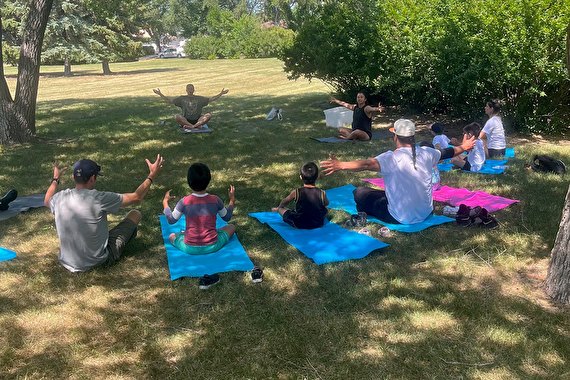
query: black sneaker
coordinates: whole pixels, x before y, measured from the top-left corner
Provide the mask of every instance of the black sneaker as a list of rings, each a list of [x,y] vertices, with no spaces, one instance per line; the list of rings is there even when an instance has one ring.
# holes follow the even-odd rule
[[[474,206],[469,212],[469,216],[471,220],[471,225],[479,225],[483,222],[482,221],[481,215],[483,210],[480,206]]]
[[[460,204],[459,208],[456,215],[456,221],[457,225],[464,227],[471,225],[470,211],[471,211],[470,207],[464,204]]]
[[[261,267],[257,266],[255,267],[254,267],[251,273],[252,283],[261,283],[263,280],[263,271]]]
[[[4,197],[0,199],[0,211],[6,211],[9,207],[9,203],[13,201],[17,198],[17,192],[15,189],[11,189]]]
[[[493,215],[489,214],[487,210],[483,208],[481,213],[480,216],[481,222],[481,226],[492,230],[498,228],[499,225],[497,220]]]
[[[356,214],[351,215],[351,219],[347,222],[347,225],[351,227],[364,227],[367,223],[367,214],[364,212],[359,212]]]
[[[204,290],[205,290],[218,283],[219,283],[220,277],[219,279],[219,275],[215,274],[209,275],[205,274],[204,276],[199,278],[199,289]]]

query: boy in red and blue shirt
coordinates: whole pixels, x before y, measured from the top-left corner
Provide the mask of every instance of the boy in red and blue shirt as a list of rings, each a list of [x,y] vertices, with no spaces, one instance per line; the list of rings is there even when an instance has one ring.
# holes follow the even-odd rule
[[[168,201],[176,197],[170,195],[170,189],[166,193],[163,200],[164,214],[169,224],[175,224],[184,214],[186,221],[186,227],[184,233],[172,234],[169,237],[170,242],[177,248],[186,253],[194,255],[214,253],[224,246],[235,232],[235,225],[229,224],[216,230],[216,220],[218,214],[226,223],[232,218],[235,200],[235,189],[232,184],[228,191],[230,201],[227,209],[219,197],[207,193],[206,190],[211,179],[210,169],[203,163],[194,163],[189,167],[187,177],[188,183],[193,192],[179,201],[173,211],[169,208]]]

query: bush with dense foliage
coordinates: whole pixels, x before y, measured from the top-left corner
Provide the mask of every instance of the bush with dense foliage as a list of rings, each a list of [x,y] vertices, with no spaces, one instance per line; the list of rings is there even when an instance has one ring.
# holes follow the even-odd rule
[[[351,95],[359,89],[366,88],[383,101],[422,111],[449,112],[470,118],[480,114],[485,101],[490,98],[501,98],[507,103],[503,113],[513,129],[537,132],[562,132],[567,126],[562,115],[567,112],[569,83],[565,60],[566,28],[570,20],[570,0],[506,0],[502,2],[487,0],[388,0],[381,2],[369,0],[332,1],[322,3],[307,15],[290,48],[285,49],[282,58],[291,77],[318,78],[331,84],[337,91]]]
[[[243,15],[236,21],[230,11],[214,8],[207,14],[207,34],[193,37],[185,46],[185,51],[190,58],[203,59],[228,58],[258,58],[275,57],[281,53],[283,47],[291,45],[294,35],[293,31],[278,26],[264,27],[255,16]]]

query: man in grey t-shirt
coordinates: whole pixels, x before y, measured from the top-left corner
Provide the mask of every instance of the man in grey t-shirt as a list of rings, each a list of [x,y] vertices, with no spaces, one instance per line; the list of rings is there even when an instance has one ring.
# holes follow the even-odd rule
[[[108,212],[114,214],[118,212],[120,207],[140,203],[146,195],[154,179],[162,167],[163,158],[158,154],[156,161],[152,163],[146,160],[150,173],[140,186],[132,193],[120,194],[95,190],[97,177],[102,175],[100,171],[101,167],[91,160],[81,160],[74,164],[73,171],[73,178],[75,182],[75,188],[57,191],[61,176],[68,167],[60,168],[57,161],[54,165],[53,179],[44,199],[44,205],[50,209],[54,215],[56,228],[60,242],[59,262],[67,269],[72,272],[86,271],[104,264],[110,264],[120,259],[124,246],[137,234],[137,227],[141,220],[142,216],[140,212],[136,210],[129,211],[125,218],[115,227],[109,231],[107,219]]]
[[[173,104],[182,109],[182,114],[176,114],[175,117],[176,122],[184,129],[197,129],[201,128],[211,119],[211,115],[207,113],[201,117],[202,109],[203,108],[223,95],[228,93],[230,91],[223,88],[220,93],[210,98],[196,95],[194,95],[195,87],[191,84],[187,84],[186,89],[187,95],[181,96],[171,99],[161,93],[160,89],[153,89],[153,92],[158,95],[168,103]]]

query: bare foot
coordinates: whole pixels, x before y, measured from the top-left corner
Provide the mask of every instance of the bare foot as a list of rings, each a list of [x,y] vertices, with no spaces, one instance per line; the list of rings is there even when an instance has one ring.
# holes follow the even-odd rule
[[[278,207],[275,207],[271,208],[271,211],[274,212],[278,212],[279,210],[279,208]]]

